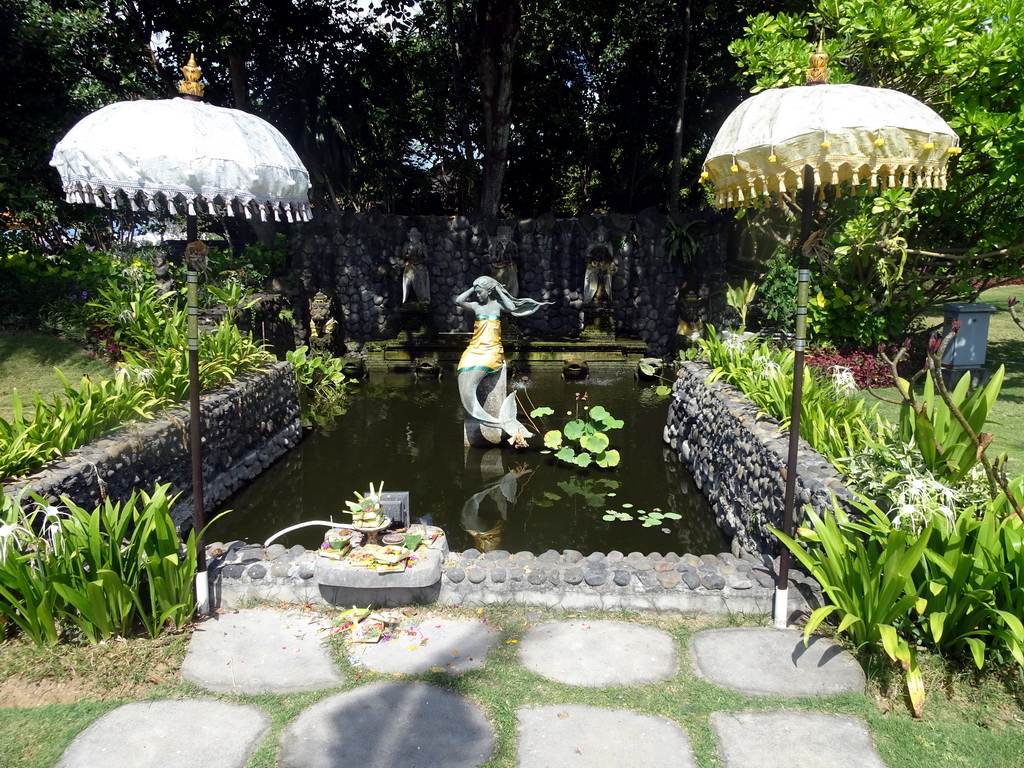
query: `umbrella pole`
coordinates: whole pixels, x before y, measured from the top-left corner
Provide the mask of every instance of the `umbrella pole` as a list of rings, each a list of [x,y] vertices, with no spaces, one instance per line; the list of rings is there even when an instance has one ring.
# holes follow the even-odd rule
[[[794,348],[793,387],[784,504],[783,532],[790,538],[794,538],[794,517],[799,435],[806,339],[806,325],[809,279],[809,259],[804,247],[810,235],[815,192],[814,174],[811,165],[804,167],[803,187],[800,197],[802,211],[801,232],[798,244],[798,283]],[[784,545],[781,551],[774,607],[774,626],[785,629],[788,625],[788,587],[790,552]]]
[[[203,491],[202,456],[202,443],[200,405],[198,309],[198,263],[186,253],[187,278],[188,356],[190,404],[190,436],[192,467],[193,505],[193,526],[195,537],[197,567],[195,581],[197,612],[202,616],[210,613],[209,590],[205,547],[202,536],[205,514]],[[198,241],[197,220],[196,215],[187,215],[186,236],[189,246]]]

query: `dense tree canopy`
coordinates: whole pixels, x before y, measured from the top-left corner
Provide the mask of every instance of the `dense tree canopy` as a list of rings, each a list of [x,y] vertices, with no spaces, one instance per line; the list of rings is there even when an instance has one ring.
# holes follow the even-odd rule
[[[807,65],[808,40],[822,39],[830,58],[830,81],[891,88],[911,95],[935,109],[961,137],[962,154],[951,160],[947,192],[890,190],[880,197],[856,198],[829,207],[818,248],[820,306],[812,308],[812,327],[817,319],[826,337],[872,343],[889,338],[926,305],[976,295],[982,279],[1020,276],[1024,232],[1019,213],[1024,202],[1024,188],[1020,184],[1024,143],[1024,12],[1023,0],[814,0],[806,13],[751,16],[741,37],[730,46],[754,90],[802,83]]]

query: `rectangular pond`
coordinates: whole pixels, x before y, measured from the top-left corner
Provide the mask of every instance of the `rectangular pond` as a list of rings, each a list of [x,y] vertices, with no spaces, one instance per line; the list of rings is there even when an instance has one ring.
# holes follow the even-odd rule
[[[608,433],[622,460],[616,469],[579,468],[560,462],[543,450],[542,432],[531,439],[531,450],[482,450],[463,447],[462,414],[454,373],[438,379],[375,371],[350,397],[347,410],[331,430],[314,430],[295,448],[223,506],[233,511],[212,526],[205,540],[261,542],[288,526],[313,519],[349,522],[344,501],[382,481],[386,491],[409,491],[412,520],[424,518],[445,529],[452,549],[558,550],[642,552],[717,553],[729,549],[703,496],[662,440],[669,400],[622,369],[597,369],[584,381],[563,381],[555,371],[542,371],[513,377],[525,405],[549,406],[556,412],[538,423],[541,430],[561,428],[582,408],[601,405],[625,425]],[[287,534],[280,543],[318,546],[325,529],[310,528]],[[654,522],[650,513],[669,515]]]

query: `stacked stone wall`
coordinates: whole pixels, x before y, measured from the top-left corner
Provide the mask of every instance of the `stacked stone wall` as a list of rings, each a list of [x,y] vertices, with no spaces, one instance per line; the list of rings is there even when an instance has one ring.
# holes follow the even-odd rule
[[[319,289],[331,298],[350,353],[358,351],[367,340],[394,338],[401,326],[403,254],[411,227],[420,230],[426,247],[431,296],[427,311],[433,330],[438,333],[469,332],[473,319],[453,302],[478,276],[489,274],[491,244],[496,240],[498,226],[510,227],[518,252],[520,295],[555,302],[550,307],[518,322],[525,334],[569,338],[578,336],[583,326],[583,290],[587,250],[602,226],[614,247],[617,270],[612,282],[612,301],[615,332],[647,341],[650,354],[661,356],[673,352],[683,286],[700,297],[701,319],[716,321],[716,303],[734,233],[730,221],[712,212],[687,213],[693,246],[688,262],[668,257],[665,246],[666,216],[653,211],[632,216],[612,214],[560,220],[549,214],[534,219],[510,220],[465,217],[403,217],[395,215],[348,213],[321,217],[299,230],[293,243],[291,275],[297,287],[292,293],[300,342],[308,325],[308,303]]]
[[[156,420],[124,426],[107,436],[75,450],[19,482],[5,485],[4,493],[17,494],[25,487],[55,503],[64,495],[82,507],[93,508],[105,499],[124,500],[136,489],[151,490],[158,483],[171,483],[173,493],[182,494],[171,511],[178,525],[192,518],[191,454],[189,450],[190,415],[187,407],[171,409]],[[238,377],[230,386],[201,396],[203,446],[204,500],[207,511],[216,507],[297,443],[301,434],[294,370],[289,363],[277,363],[265,371]]]
[[[789,437],[775,418],[765,415],[736,388],[722,381],[707,383],[712,369],[701,363],[683,363],[675,383],[664,438],[679,457],[709,502],[722,531],[733,540],[733,551],[778,554],[779,542],[769,530],[769,526],[781,528]],[[797,511],[808,505],[820,514],[832,509],[834,496],[844,502],[853,498],[841,477],[826,459],[801,440],[799,446],[796,499]]]

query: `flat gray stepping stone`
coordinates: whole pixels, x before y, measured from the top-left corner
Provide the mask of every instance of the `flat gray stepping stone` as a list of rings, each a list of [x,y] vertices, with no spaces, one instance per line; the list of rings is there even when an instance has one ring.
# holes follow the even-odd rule
[[[473,768],[485,762],[493,752],[495,741],[493,729],[481,710],[459,695],[426,683],[379,682],[331,696],[303,711],[283,732],[278,758],[279,768],[396,768],[402,766],[421,768]]]
[[[670,766],[674,768],[697,768],[688,736],[678,724],[660,717],[639,714],[625,710],[573,705],[522,707],[517,713],[520,726],[518,744],[519,768],[561,768],[565,766],[579,766],[583,768],[622,768],[626,766]]]
[[[546,623],[531,628],[519,642],[521,661],[531,671],[553,680],[571,685],[591,687],[603,687],[653,683],[669,678],[677,673],[676,643],[672,636],[656,628],[617,621],[600,620]]]
[[[434,619],[425,621],[389,641],[372,644],[354,644],[350,653],[352,659],[365,667],[379,672],[392,673],[421,674],[435,669],[455,674],[482,666],[487,654],[498,639],[498,633],[481,621]]]
[[[181,673],[183,678],[213,692],[254,694],[267,693],[285,693],[328,688],[341,684],[345,679],[331,659],[322,642],[325,622],[307,614],[269,609],[249,609],[213,616],[198,625],[191,640]]]
[[[819,713],[780,710],[771,712],[716,712],[711,714],[710,723],[715,733],[723,768],[851,768],[887,768],[876,752],[867,724],[857,718]]]
[[[207,768],[215,764],[219,768],[243,768],[271,724],[267,716],[259,707],[202,699],[158,700],[131,703],[113,710],[97,720],[80,733],[67,748],[58,764],[58,768]]]
[[[805,649],[802,631],[770,628],[729,628],[698,632],[692,639],[690,646],[696,674],[722,687],[750,695],[766,695],[788,697],[820,697],[846,692],[862,692],[866,685],[863,671],[852,655],[830,640],[814,635]]]

